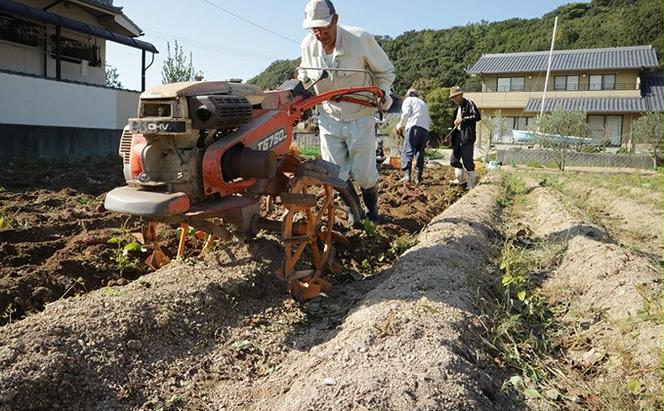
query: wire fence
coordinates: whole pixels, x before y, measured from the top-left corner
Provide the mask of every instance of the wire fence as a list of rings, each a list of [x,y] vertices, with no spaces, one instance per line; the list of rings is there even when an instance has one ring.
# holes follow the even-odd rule
[[[567,166],[603,167],[622,168],[653,169],[653,161],[652,157],[642,154],[631,154],[585,153],[570,151],[565,154],[565,162]],[[497,151],[497,161],[505,165],[515,165],[513,164],[528,165],[555,166],[554,154],[552,151],[539,149],[526,149],[512,148]]]

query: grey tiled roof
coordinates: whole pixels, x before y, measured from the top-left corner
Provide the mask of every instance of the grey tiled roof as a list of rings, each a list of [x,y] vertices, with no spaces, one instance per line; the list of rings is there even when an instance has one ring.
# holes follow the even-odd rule
[[[556,109],[561,109],[568,111],[582,110],[588,113],[635,113],[648,111],[646,101],[641,98],[611,97],[599,97],[595,98],[547,98],[544,107],[544,112],[550,112]],[[530,98],[523,112],[534,112],[539,113],[541,106],[541,99],[536,99]]]
[[[561,108],[568,111],[577,110],[582,110],[588,113],[630,113],[661,112],[664,106],[663,97],[663,77],[662,72],[642,72],[640,76],[641,80],[641,97],[603,97],[581,98],[551,98],[546,100],[544,107],[544,112],[551,112],[557,108]],[[541,99],[530,98],[523,112],[539,112],[541,108]]]
[[[653,68],[658,66],[657,56],[654,48],[650,45],[644,46],[572,50],[559,50],[553,52],[551,71],[568,71],[602,69],[630,69]],[[485,54],[479,60],[468,72],[473,74],[534,72],[546,72],[549,52],[544,50],[539,52],[531,52],[496,54]]]
[[[663,75],[661,71],[657,73],[641,73],[641,95],[648,105],[649,111],[658,112],[656,111],[662,112],[664,104],[663,93]]]

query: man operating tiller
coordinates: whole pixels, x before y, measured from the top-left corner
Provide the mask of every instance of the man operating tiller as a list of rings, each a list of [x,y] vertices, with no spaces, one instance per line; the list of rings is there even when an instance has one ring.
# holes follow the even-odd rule
[[[335,89],[371,85],[373,81],[384,91],[383,109],[389,109],[392,102],[388,92],[395,78],[394,66],[372,35],[359,28],[338,25],[339,17],[331,0],[311,0],[306,4],[303,28],[311,30],[301,44],[302,63],[297,77],[304,81],[317,81],[314,87],[317,94]],[[348,191],[358,197],[349,179],[350,175],[360,185],[363,199],[368,211],[366,216],[375,223],[381,222],[378,207],[378,174],[375,163],[375,131],[373,115],[377,109],[347,101],[326,101],[319,106],[319,122],[321,153],[323,159],[340,166],[339,178],[348,181]]]

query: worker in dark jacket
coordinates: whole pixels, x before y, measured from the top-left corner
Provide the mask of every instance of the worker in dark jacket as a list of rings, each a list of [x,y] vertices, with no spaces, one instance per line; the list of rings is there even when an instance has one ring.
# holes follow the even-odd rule
[[[460,185],[465,185],[468,190],[473,188],[476,181],[476,177],[473,157],[474,153],[474,144],[476,140],[476,124],[481,118],[480,112],[474,102],[463,97],[463,91],[459,86],[455,86],[450,89],[450,97],[457,107],[455,111],[454,128],[451,134],[451,139],[452,153],[450,159],[450,164],[454,169],[456,178],[449,183]],[[467,179],[465,178],[464,169],[467,171]]]

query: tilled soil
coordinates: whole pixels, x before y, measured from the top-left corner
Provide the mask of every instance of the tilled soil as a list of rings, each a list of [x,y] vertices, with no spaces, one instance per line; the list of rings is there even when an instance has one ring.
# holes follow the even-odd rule
[[[420,237],[421,242],[384,273],[359,281],[337,284],[329,294],[299,306],[284,293],[284,286],[272,275],[280,246],[277,240],[257,239],[238,246],[232,261],[223,253],[211,253],[207,258],[175,263],[121,287],[109,287],[47,305],[45,311],[4,327],[0,347],[0,410],[71,410],[340,409],[444,409],[511,410],[515,402],[500,391],[502,378],[496,376],[479,343],[467,277],[492,259],[492,222],[498,219],[494,185],[484,184],[434,220]]]
[[[495,257],[492,242],[498,238],[492,226],[500,219],[499,208],[494,200],[497,189],[495,184],[485,183],[433,219],[419,237],[418,245],[408,250],[383,276],[384,280],[361,299],[339,327],[326,331],[307,329],[302,338],[316,342],[310,348],[292,350],[281,368],[264,378],[230,384],[219,382],[214,385],[212,403],[223,409],[272,410],[503,410],[518,409],[519,402],[501,392],[502,378],[497,376],[481,346],[469,278],[481,270]]]
[[[339,250],[338,258],[349,267],[339,276],[330,278],[336,287],[325,297],[300,305],[296,304],[273,274],[280,262],[281,248],[277,237],[262,237],[233,246],[233,261],[222,251],[174,263],[130,283],[126,272],[111,269],[116,245],[108,242],[126,218],[106,212],[101,207],[103,196],[89,186],[84,193],[66,186],[67,177],[33,191],[21,185],[10,185],[11,179],[4,181],[2,213],[12,213],[10,225],[0,232],[3,249],[3,272],[9,284],[3,291],[14,307],[22,309],[7,315],[0,350],[1,376],[0,409],[206,409],[214,386],[252,381],[272,374],[282,367],[286,354],[294,350],[308,350],[326,339],[325,333],[335,329],[358,300],[381,280],[380,267],[385,267],[414,242],[391,249],[393,241],[405,235],[416,235],[423,225],[463,194],[462,190],[448,186],[449,170],[440,166],[427,169],[425,185],[417,187],[398,184],[398,174],[387,169],[382,172],[380,204],[385,223],[376,227],[376,231],[352,229],[347,232],[351,246]],[[81,203],[80,211],[73,217],[87,216],[70,223],[71,209]],[[33,198],[49,197],[50,201],[36,201],[41,210],[35,214]],[[82,171],[80,164],[70,170],[74,175]],[[34,313],[44,311],[20,320],[19,314]],[[80,257],[81,266],[66,263]],[[79,201],[84,196],[95,196],[93,201]],[[36,252],[52,244],[50,252]],[[120,177],[113,173],[109,186]]]
[[[106,285],[111,281],[126,282],[142,274],[142,270],[131,268],[121,270],[113,260],[118,246],[108,243],[122,225],[131,225],[127,217],[105,211],[103,207],[104,193],[124,182],[117,159],[88,162],[54,163],[31,162],[4,163],[0,170],[0,309],[3,314],[0,320],[0,325],[42,310],[47,303],[72,295],[81,294]]]
[[[0,173],[0,294],[0,326],[40,311],[50,302],[75,295],[80,295],[101,287],[126,284],[149,271],[142,261],[148,253],[137,251],[126,252],[122,249],[132,238],[129,231],[139,231],[138,219],[106,211],[103,207],[104,193],[125,183],[117,159],[88,162],[64,163],[6,163]],[[350,281],[372,274],[379,267],[388,265],[405,248],[389,250],[392,242],[401,236],[417,233],[430,219],[462,195],[462,190],[449,187],[446,182],[450,174],[444,167],[429,168],[425,185],[417,187],[398,184],[398,173],[388,170],[382,170],[380,206],[386,220],[372,236],[363,230],[344,228],[351,246],[338,250],[337,259],[347,268],[335,281]],[[176,231],[169,230],[167,253],[174,255],[177,238]],[[196,258],[201,242],[187,249],[188,255]]]

